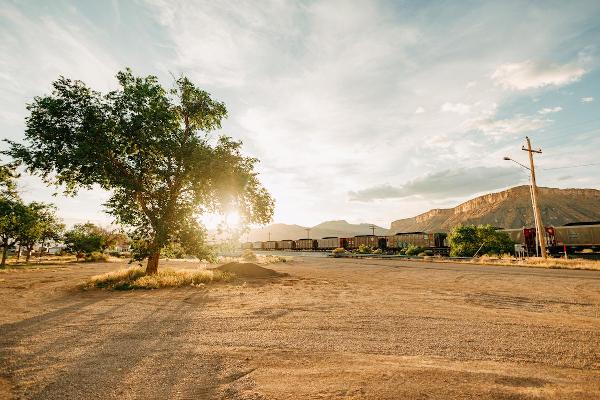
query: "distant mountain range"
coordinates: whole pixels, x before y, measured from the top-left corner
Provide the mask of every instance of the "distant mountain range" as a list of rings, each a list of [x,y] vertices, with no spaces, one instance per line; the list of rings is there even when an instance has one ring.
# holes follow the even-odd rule
[[[453,208],[441,209],[434,209],[411,218],[396,220],[391,223],[391,230],[376,226],[375,235],[387,235],[402,232],[445,232],[458,225],[477,224],[489,224],[503,228],[517,228],[534,225],[529,186],[524,185],[511,188],[500,192],[487,194],[465,202]],[[542,217],[545,225],[559,226],[571,222],[600,221],[600,190],[592,189],[561,189],[540,187],[539,191]],[[277,240],[306,238],[308,234],[315,239],[329,236],[348,237],[367,234],[371,234],[370,223],[351,224],[344,220],[324,222],[312,227],[277,223],[251,230],[249,234],[242,236],[242,240],[257,241]],[[307,234],[306,228],[311,228]]]
[[[518,228],[534,225],[533,216],[529,186],[524,185],[511,188],[501,192],[486,194],[463,203],[453,208],[443,209],[434,209],[411,218],[396,220],[391,223],[391,231],[395,232],[426,231],[448,231],[453,227],[458,225],[479,224],[489,224],[504,228]],[[600,190],[592,189],[563,189],[539,187],[539,199],[543,223],[547,225],[559,226],[572,222],[579,222],[600,221]]]
[[[345,237],[349,237],[358,235],[371,234],[372,230],[370,228],[371,224],[366,223],[360,224],[351,224],[344,220],[337,220],[335,221],[327,221],[312,227],[305,227],[297,225],[293,225],[277,223],[254,229],[251,230],[246,239],[246,234],[241,238],[245,241],[261,241],[272,240],[278,240],[306,238],[308,236],[315,239],[330,236]],[[390,230],[377,226],[375,226],[375,235],[388,235]],[[309,233],[306,229],[310,229]]]

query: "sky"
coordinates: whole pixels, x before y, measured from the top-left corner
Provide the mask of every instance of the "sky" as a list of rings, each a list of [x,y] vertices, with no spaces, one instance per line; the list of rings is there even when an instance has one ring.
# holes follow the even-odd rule
[[[600,188],[600,1],[460,1],[193,1],[189,0],[67,1],[0,1],[0,137],[22,140],[28,101],[50,91],[51,82],[61,75],[83,81],[100,92],[117,88],[115,73],[129,66],[138,75],[156,75],[166,87],[172,85],[174,76],[185,75],[228,107],[229,116],[220,132],[243,141],[245,154],[259,158],[260,179],[276,200],[275,222],[312,226],[326,220],[375,223],[387,227],[395,219],[410,217],[433,208],[452,207],[475,196],[528,182],[528,171],[502,158],[507,155],[525,164],[528,155],[521,150],[526,135],[544,152],[536,157],[538,185],[565,188]],[[83,191],[73,199],[56,194],[36,177],[23,176],[20,187],[25,200],[53,201],[67,224],[89,220],[107,225],[112,219],[101,210],[109,195],[101,190]]]

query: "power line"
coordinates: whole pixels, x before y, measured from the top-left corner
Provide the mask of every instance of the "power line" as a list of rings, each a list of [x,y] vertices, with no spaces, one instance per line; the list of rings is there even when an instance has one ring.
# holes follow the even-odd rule
[[[591,163],[587,164],[583,164],[568,166],[559,167],[547,168],[540,168],[538,169],[545,170],[557,170],[570,168],[583,167],[589,166],[600,165],[600,163]]]

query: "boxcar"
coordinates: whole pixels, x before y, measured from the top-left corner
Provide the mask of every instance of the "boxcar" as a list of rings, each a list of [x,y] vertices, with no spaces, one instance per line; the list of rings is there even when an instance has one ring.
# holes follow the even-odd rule
[[[387,241],[386,237],[381,237],[374,235],[360,235],[354,237],[353,246],[355,246],[351,248],[358,248],[362,245],[372,248],[387,248]]]
[[[336,248],[341,247],[341,241],[339,237],[326,237],[321,239],[317,239],[317,249],[320,250],[331,250]]]
[[[278,242],[276,241],[266,241],[268,242],[264,242],[264,250],[277,250],[278,248]]]
[[[299,239],[295,241],[296,246],[296,250],[315,250],[317,247],[317,241],[313,239]]]
[[[252,243],[252,249],[255,250],[262,250],[263,248],[263,242],[257,241]]]
[[[277,242],[278,248],[280,250],[294,250],[296,246],[295,245],[295,241],[293,240],[281,240]]]
[[[248,249],[252,249],[253,247],[253,246],[252,242],[245,242],[244,244],[243,242],[241,247],[243,250]]]

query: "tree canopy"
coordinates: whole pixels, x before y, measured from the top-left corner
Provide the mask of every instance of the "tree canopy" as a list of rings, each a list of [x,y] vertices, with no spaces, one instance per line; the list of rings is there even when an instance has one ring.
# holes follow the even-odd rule
[[[478,226],[471,225],[467,226],[458,226],[452,229],[448,236],[448,240],[451,250],[450,255],[458,257],[471,257],[477,254],[498,254],[511,253],[514,249],[514,244],[507,234],[490,225],[482,225]]]
[[[132,236],[143,246],[138,246],[141,253],[148,256],[147,274],[156,272],[161,249],[171,241],[197,252],[204,236],[204,229],[198,222],[198,216],[204,212],[223,212],[234,209],[241,215],[246,223],[268,223],[272,217],[274,205],[272,198],[260,183],[255,170],[256,159],[241,154],[241,143],[223,135],[215,139],[209,133],[220,128],[227,113],[226,107],[184,77],[177,79],[169,90],[162,87],[155,76],[136,77],[129,69],[116,74],[120,88],[104,95],[87,87],[83,82],[62,77],[54,82],[52,94],[37,97],[27,107],[30,113],[26,121],[25,143],[10,142],[10,148],[6,153],[25,166],[28,172],[39,175],[48,183],[63,187],[66,194],[75,195],[80,188],[92,188],[96,185],[112,193],[104,207],[121,224],[130,228]]]

